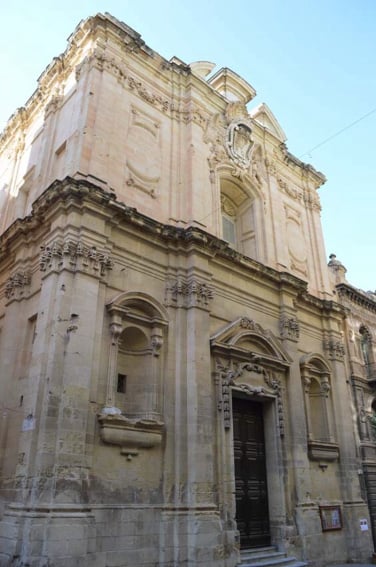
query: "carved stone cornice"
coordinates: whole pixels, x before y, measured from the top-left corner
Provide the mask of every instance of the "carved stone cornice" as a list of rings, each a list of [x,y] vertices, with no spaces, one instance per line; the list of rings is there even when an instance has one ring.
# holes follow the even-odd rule
[[[108,254],[102,251],[98,251],[94,246],[89,247],[80,240],[74,241],[71,239],[62,240],[58,239],[46,245],[41,246],[40,263],[40,268],[41,272],[60,271],[64,269],[75,272],[79,271],[93,275],[99,278],[106,276],[107,272],[112,269],[113,263]]]
[[[14,299],[18,300],[23,298],[28,292],[30,288],[31,280],[31,275],[30,271],[24,270],[20,270],[11,275],[7,281],[5,287],[5,297],[9,300]]]
[[[280,335],[281,339],[286,339],[291,340],[295,342],[298,342],[300,334],[300,328],[299,323],[296,317],[291,317],[285,314],[282,314],[279,321],[279,325]]]
[[[207,310],[209,310],[211,301],[213,297],[213,290],[211,286],[204,282],[200,282],[195,278],[189,279],[177,278],[176,280],[167,282],[166,289],[165,305],[167,306],[181,308],[190,308],[195,307]]]
[[[138,231],[143,238],[152,237],[164,247],[168,246],[172,249],[177,246],[187,249],[193,246],[201,253],[236,265],[248,274],[260,279],[291,290],[304,304],[311,303],[315,308],[327,311],[326,305],[336,306],[340,312],[346,311],[341,305],[316,298],[306,293],[307,283],[291,273],[278,271],[236,251],[221,239],[195,226],[184,228],[159,222],[118,201],[115,194],[85,179],[67,177],[62,181],[56,180],[34,201],[31,214],[21,219],[17,219],[0,237],[0,260],[6,260],[10,246],[22,246],[32,238],[36,238],[37,232],[45,233],[51,218],[61,211],[73,210],[80,211],[84,204],[101,214],[109,223],[120,224],[126,230]],[[46,261],[53,250],[46,251]]]
[[[284,162],[293,168],[297,168],[302,171],[305,175],[311,179],[314,185],[315,189],[317,189],[326,182],[326,177],[322,173],[318,171],[312,166],[302,161],[298,158],[289,152],[285,143],[281,143],[278,150],[276,151],[275,155],[280,158],[282,156]]]
[[[376,313],[376,295],[373,293],[365,292],[362,290],[355,288],[350,285],[345,283],[341,283],[336,286],[337,293],[340,299],[345,299],[354,304],[363,308],[364,309],[373,313]]]
[[[155,107],[162,112],[170,115],[173,119],[187,124],[193,122],[202,128],[206,128],[208,118],[202,110],[198,106],[190,104],[189,108],[172,102],[168,97],[154,91],[149,85],[130,74],[127,67],[120,59],[116,60],[100,50],[95,50],[92,54],[86,57],[76,68],[76,80],[79,80],[82,74],[91,68],[95,68],[101,71],[105,70],[115,76],[120,84],[128,90],[138,95],[141,99]]]

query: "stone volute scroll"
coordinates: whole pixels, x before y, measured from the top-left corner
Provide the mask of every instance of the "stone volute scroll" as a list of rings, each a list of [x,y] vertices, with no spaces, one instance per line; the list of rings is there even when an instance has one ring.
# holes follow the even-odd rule
[[[146,302],[142,294],[126,294],[124,299],[108,304],[107,309],[110,317],[107,379],[105,404],[98,416],[100,428],[100,436],[103,443],[120,446],[122,454],[126,455],[129,460],[143,449],[149,449],[160,445],[163,437],[164,425],[161,415],[161,386],[164,334],[167,323],[166,319],[151,303]]]

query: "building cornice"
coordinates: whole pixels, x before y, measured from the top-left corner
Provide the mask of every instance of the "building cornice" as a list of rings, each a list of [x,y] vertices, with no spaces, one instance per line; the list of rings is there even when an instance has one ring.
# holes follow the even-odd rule
[[[31,214],[22,219],[18,219],[0,236],[0,263],[6,262],[10,251],[16,244],[21,245],[25,241],[35,240],[33,233],[41,231],[45,232],[49,222],[61,212],[66,213],[71,207],[80,208],[105,216],[108,222],[124,230],[132,229],[150,241],[150,235],[154,242],[160,242],[164,249],[183,251],[187,254],[196,252],[232,265],[236,270],[243,270],[253,278],[275,286],[282,291],[288,290],[295,297],[298,304],[322,314],[335,314],[342,316],[346,312],[345,308],[334,301],[322,300],[308,293],[306,282],[287,272],[280,272],[234,250],[225,241],[198,228],[192,226],[185,228],[159,222],[118,201],[115,194],[87,180],[67,177],[62,181],[55,181],[37,198],[33,205]]]
[[[376,299],[374,299],[367,293],[346,283],[341,283],[336,286],[336,289],[339,297],[342,299],[344,298],[350,302],[367,310],[373,313],[376,313]]]

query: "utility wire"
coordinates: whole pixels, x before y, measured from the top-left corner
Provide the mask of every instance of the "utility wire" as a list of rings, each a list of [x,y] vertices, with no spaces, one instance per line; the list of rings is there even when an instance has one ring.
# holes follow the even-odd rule
[[[376,108],[375,108],[370,111],[356,120],[349,124],[332,135],[325,139],[321,142],[298,157],[300,158],[304,157],[306,155],[310,155],[312,151],[316,150],[317,149],[336,137],[342,133],[366,118],[376,112]]]

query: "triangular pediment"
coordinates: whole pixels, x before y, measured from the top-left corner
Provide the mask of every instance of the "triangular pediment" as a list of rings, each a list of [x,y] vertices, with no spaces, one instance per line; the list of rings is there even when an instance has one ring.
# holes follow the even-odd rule
[[[247,317],[240,317],[222,328],[211,337],[211,345],[213,349],[218,348],[233,354],[247,353],[250,357],[254,359],[258,357],[262,359],[274,360],[285,365],[289,365],[291,360],[281,347],[277,338],[269,331],[265,331],[258,323]]]
[[[266,129],[281,142],[285,142],[287,138],[286,135],[272,112],[268,106],[264,102],[249,112],[250,116],[257,122]]]

